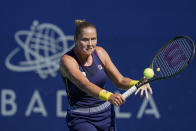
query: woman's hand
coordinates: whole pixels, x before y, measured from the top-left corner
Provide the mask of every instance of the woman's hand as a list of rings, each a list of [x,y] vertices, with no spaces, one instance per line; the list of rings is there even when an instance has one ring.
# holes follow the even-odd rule
[[[146,84],[137,89],[137,92],[136,90],[135,95],[139,94],[137,93],[140,92],[140,96],[143,97],[143,94],[145,90],[145,95],[147,100],[149,98],[148,93],[149,91],[152,96],[152,90],[149,83]]]
[[[110,96],[108,101],[116,106],[119,106],[125,102],[125,100],[121,94],[114,94],[110,95]]]

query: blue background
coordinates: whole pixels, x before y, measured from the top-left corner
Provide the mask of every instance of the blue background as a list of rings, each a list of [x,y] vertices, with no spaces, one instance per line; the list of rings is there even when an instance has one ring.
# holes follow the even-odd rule
[[[35,71],[21,72],[12,71],[6,67],[5,62],[8,55],[16,48],[20,48],[22,53],[24,51],[18,44],[15,39],[15,33],[21,30],[25,30],[30,31],[30,27],[34,20],[38,20],[40,24],[45,23],[50,23],[57,26],[63,31],[65,35],[74,35],[74,19],[85,19],[93,23],[97,27],[98,35],[98,45],[104,47],[119,70],[122,74],[134,79],[139,79],[142,77],[143,69],[149,66],[157,50],[166,42],[178,35],[189,35],[195,42],[196,38],[196,10],[195,6],[196,2],[193,0],[137,0],[123,0],[119,1],[113,0],[85,0],[81,1],[73,0],[19,0],[15,1],[7,0],[0,2],[0,14],[1,18],[0,23],[0,77],[0,107],[2,107],[2,92],[8,89],[13,91],[16,96],[15,103],[17,106],[17,111],[11,116],[5,116],[2,112],[2,108],[0,108],[0,130],[3,131],[57,131],[64,131],[68,130],[66,125],[65,118],[56,116],[56,103],[57,91],[66,89],[65,88],[59,72],[57,76],[53,77],[49,75],[46,79],[41,79]],[[144,100],[137,96],[133,96],[129,98],[125,104],[120,107],[120,112],[127,112],[131,113],[131,117],[127,119],[125,118],[117,118],[117,126],[119,131],[140,131],[144,130],[157,131],[168,131],[172,130],[177,131],[192,130],[196,130],[195,124],[196,118],[195,85],[196,61],[194,60],[188,68],[175,78],[152,83],[153,93],[152,97],[155,103],[160,116],[158,119],[153,115],[144,114],[139,120],[137,115]],[[28,118],[25,114],[33,94],[36,89],[39,93],[48,115],[44,117],[39,113],[32,112]],[[117,90],[109,80],[107,85],[113,92]],[[17,62],[24,58],[24,54],[16,56],[13,59]],[[67,104],[66,96],[63,100],[63,110],[65,111]],[[8,105],[7,110],[13,108]],[[149,103],[148,108],[152,108]],[[39,106],[37,103],[35,106]]]

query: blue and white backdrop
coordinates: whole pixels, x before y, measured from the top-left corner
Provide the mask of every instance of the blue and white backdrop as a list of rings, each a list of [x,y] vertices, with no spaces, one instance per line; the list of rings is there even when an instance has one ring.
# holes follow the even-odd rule
[[[95,24],[98,32],[98,45],[104,47],[108,52],[116,66],[123,75],[136,79],[142,78],[143,68],[148,67],[158,49],[167,41],[178,35],[188,35],[196,42],[196,10],[195,6],[196,2],[193,0],[126,0],[119,1],[111,0],[102,1],[88,0],[83,1],[71,0],[19,0],[15,1],[8,0],[0,2],[0,12],[1,16],[0,25],[0,98],[0,131],[68,131],[65,120],[67,103],[65,88],[59,72],[59,59],[66,51],[73,47],[74,23],[74,19],[85,19]],[[196,61],[195,59],[186,71],[174,78],[157,82],[151,84],[154,93],[148,101],[138,96],[133,96],[129,98],[125,104],[118,108],[115,108],[117,117],[117,126],[119,131],[141,131],[145,130],[156,131],[183,131],[187,130],[192,131],[196,130],[195,124],[196,118],[195,85]],[[112,92],[123,92],[116,89],[114,85],[108,80],[107,85]]]

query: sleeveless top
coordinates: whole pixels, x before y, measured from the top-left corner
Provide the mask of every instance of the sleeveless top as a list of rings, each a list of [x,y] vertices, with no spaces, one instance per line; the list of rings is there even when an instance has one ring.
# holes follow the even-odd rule
[[[67,96],[69,104],[71,109],[79,108],[83,107],[84,108],[94,107],[104,103],[105,101],[90,96],[84,92],[67,78],[62,76],[63,79],[66,87]],[[68,55],[73,57],[77,62],[79,66],[80,71],[86,76],[88,80],[101,88],[105,89],[104,88],[106,81],[107,77],[104,71],[104,66],[97,54],[96,49],[92,54],[92,56],[93,60],[91,65],[90,66],[86,66],[82,65],[72,49],[72,50],[66,53]]]

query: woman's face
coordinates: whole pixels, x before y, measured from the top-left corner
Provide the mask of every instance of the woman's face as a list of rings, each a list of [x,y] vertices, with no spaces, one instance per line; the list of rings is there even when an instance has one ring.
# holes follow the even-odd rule
[[[76,46],[78,47],[82,54],[86,54],[88,55],[92,54],[96,47],[97,41],[97,33],[95,28],[91,27],[87,27],[87,28],[82,29],[82,32],[75,41],[76,42]]]

